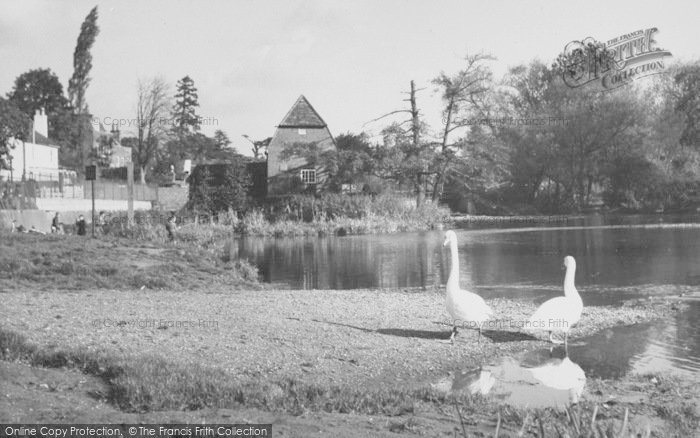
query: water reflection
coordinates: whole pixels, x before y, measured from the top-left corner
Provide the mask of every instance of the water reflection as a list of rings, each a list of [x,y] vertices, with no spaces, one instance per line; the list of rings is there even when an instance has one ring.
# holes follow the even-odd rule
[[[489,395],[511,405],[525,407],[564,407],[578,402],[585,388],[586,376],[582,368],[571,360],[563,348],[556,350],[542,350],[532,357],[541,357],[543,352],[548,356],[535,366],[531,366],[532,356],[527,360],[520,360],[510,357],[502,359],[498,364],[485,366],[481,369],[458,372],[451,376],[443,379],[431,386],[444,393],[465,392],[476,394]]]
[[[461,282],[464,287],[488,287],[496,294],[519,294],[523,292],[543,296],[549,294],[549,288],[560,285],[559,272],[555,269],[564,255],[573,254],[578,262],[577,281],[580,289],[602,294],[611,288],[651,284],[693,285],[700,281],[700,228],[618,229],[564,229],[543,228],[527,230],[458,230]],[[296,289],[341,289],[403,287],[433,287],[444,285],[449,272],[449,256],[441,246],[442,232],[426,232],[375,236],[358,236],[311,238],[249,238],[233,241],[229,246],[230,255],[249,259],[259,267],[265,281]],[[594,303],[584,297],[584,303],[589,305]]]
[[[504,359],[501,363],[491,369],[498,383],[494,389],[494,395],[503,401],[516,406],[543,407],[562,407],[573,403],[577,403],[583,392],[586,379],[583,369],[566,355],[564,348],[552,350],[541,350],[551,356],[535,366],[531,366],[531,361],[519,361],[513,358]]]
[[[432,385],[434,389],[447,394],[448,393],[466,391],[472,394],[478,394],[485,395],[489,393],[496,381],[491,372],[480,369],[473,369],[475,370],[458,371],[452,376],[444,378]]]
[[[580,364],[589,376],[604,378],[618,378],[629,373],[643,374],[652,373],[674,374],[684,378],[700,381],[700,319],[700,302],[689,302],[687,308],[667,319],[650,323],[613,327],[582,339],[569,346],[570,353],[578,358]]]

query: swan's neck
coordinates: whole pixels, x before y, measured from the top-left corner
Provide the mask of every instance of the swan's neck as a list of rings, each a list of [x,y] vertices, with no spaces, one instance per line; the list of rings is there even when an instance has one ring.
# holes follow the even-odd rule
[[[451,267],[449,276],[447,282],[447,287],[459,288],[459,271],[458,250],[456,242],[450,242],[451,262]]]
[[[580,295],[579,295],[574,283],[575,277],[575,267],[567,267],[564,282],[564,293],[567,298],[575,298],[580,300]]]

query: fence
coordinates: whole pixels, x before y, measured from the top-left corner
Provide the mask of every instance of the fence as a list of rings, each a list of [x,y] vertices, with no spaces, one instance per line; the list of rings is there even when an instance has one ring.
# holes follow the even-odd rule
[[[78,199],[91,199],[93,182],[85,180],[67,172],[56,174],[35,174],[27,181],[18,182],[0,181],[0,208],[14,208],[18,205],[26,205],[26,198],[55,198]],[[125,181],[99,180],[94,182],[95,199],[112,200],[128,200],[128,186]],[[134,201],[158,201],[158,187],[154,186],[135,183],[133,187]]]

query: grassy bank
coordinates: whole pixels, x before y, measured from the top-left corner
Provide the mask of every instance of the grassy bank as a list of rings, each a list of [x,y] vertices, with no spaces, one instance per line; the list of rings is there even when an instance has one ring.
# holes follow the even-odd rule
[[[140,239],[121,239],[102,236],[98,239],[67,235],[48,235],[13,233],[0,234],[0,287],[5,290],[54,289],[82,290],[87,289],[140,289],[197,290],[206,289],[214,285],[225,285],[233,289],[257,287],[257,268],[244,260],[229,260],[223,252],[188,244],[172,245]]]
[[[565,412],[552,409],[522,409],[497,403],[497,399],[482,396],[438,391],[431,383],[447,373],[478,366],[487,361],[548,345],[544,340],[509,329],[509,324],[485,331],[483,341],[477,344],[475,331],[462,330],[454,347],[438,342],[449,337],[450,328],[444,321],[444,295],[431,292],[373,291],[220,291],[207,293],[125,292],[9,293],[3,295],[7,314],[0,333],[0,348],[4,360],[18,360],[38,366],[75,368],[104,380],[109,388],[103,397],[124,412],[152,412],[212,409],[251,409],[303,417],[312,415],[321,423],[338,414],[366,418],[386,418],[383,431],[435,436],[432,430],[436,427],[451,435],[453,427],[461,427],[454,405],[468,421],[465,426],[471,435],[477,431],[492,435],[500,414],[501,431],[514,433],[524,426],[535,437],[541,421],[547,436],[573,426]],[[628,408],[631,428],[641,427],[637,420],[651,417],[654,436],[674,436],[698,426],[693,384],[676,379],[654,376],[629,376],[619,381],[588,379],[586,395],[580,404],[579,416],[588,424],[596,405],[600,407],[595,424],[607,428],[610,423],[619,431]],[[587,307],[581,322],[573,331],[569,341],[620,324],[633,324],[671,315],[675,311],[665,303],[644,301],[621,307]],[[498,299],[488,301],[503,321],[523,318],[535,309],[531,303]],[[206,321],[186,328],[173,323],[185,320]]]

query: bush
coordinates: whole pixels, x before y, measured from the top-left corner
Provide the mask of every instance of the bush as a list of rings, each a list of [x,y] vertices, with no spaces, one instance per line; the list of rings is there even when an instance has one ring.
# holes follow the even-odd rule
[[[207,212],[213,215],[232,210],[245,211],[248,205],[247,192],[252,183],[247,168],[241,160],[232,163],[196,166],[189,178],[190,187],[187,208],[190,210]]]
[[[387,233],[405,231],[434,229],[447,220],[451,212],[447,209],[431,202],[426,202],[419,208],[415,207],[415,199],[397,196],[383,195],[375,197],[363,195],[326,194],[319,197],[296,195],[268,201],[264,209],[255,209],[246,213],[240,223],[239,230],[242,234],[251,235],[283,236],[292,235],[344,234]]]

